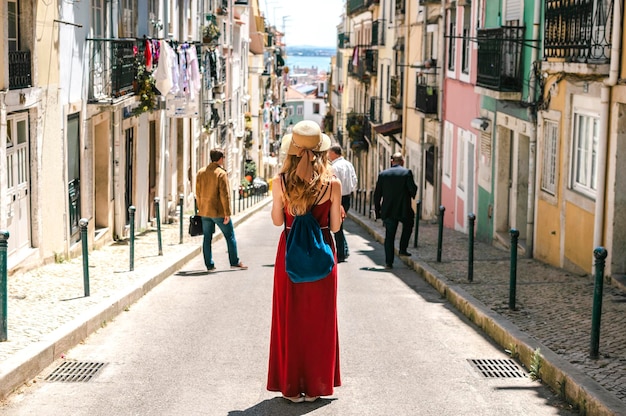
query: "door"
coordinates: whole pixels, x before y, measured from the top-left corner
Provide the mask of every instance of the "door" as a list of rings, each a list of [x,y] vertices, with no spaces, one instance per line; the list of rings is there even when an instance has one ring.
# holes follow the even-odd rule
[[[80,241],[80,236],[79,221],[81,217],[80,170],[80,129],[79,122],[80,120],[79,113],[69,115],[67,126],[67,140],[68,144],[67,149],[68,181],[69,215],[69,224],[70,240],[72,243]]]
[[[132,127],[125,130],[125,215],[126,220],[125,224],[129,226],[130,222],[129,207],[133,205],[133,191],[134,173],[133,175],[134,167],[134,128]]]
[[[29,143],[28,112],[7,116],[7,142],[6,146],[7,156],[7,186],[8,204],[7,221],[9,234],[8,247],[8,256],[24,247],[30,247],[30,228],[29,155],[28,149]]]

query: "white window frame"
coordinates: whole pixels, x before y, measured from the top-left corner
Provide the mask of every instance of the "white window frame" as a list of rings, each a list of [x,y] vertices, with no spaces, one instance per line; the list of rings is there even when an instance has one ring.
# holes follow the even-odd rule
[[[456,44],[458,40],[457,35],[457,17],[456,8],[452,8],[449,10],[448,33],[447,56],[446,69],[448,72],[448,76],[454,78],[456,68],[457,58],[456,56],[457,50]]]
[[[556,196],[557,190],[559,171],[558,173],[559,147],[559,133],[558,122],[551,120],[545,120],[543,131],[543,148],[541,186],[541,190],[551,195]]]
[[[302,105],[297,105],[296,110],[296,115],[299,116],[303,116],[304,114],[304,106]]]
[[[461,43],[461,79],[466,82],[469,82],[469,75],[471,67],[471,61],[472,49],[471,45],[472,33],[472,26],[471,22],[472,16],[471,9],[471,5],[468,4],[463,7],[463,27]]]
[[[446,121],[444,127],[443,159],[442,174],[442,181],[446,186],[451,187],[452,169],[452,157],[453,129],[453,125]]]
[[[15,0],[8,0],[8,15],[7,19],[8,47],[8,51],[19,51],[19,3]],[[10,32],[14,31],[14,33]]]
[[[575,107],[572,118],[572,138],[571,157],[570,161],[571,167],[570,187],[571,189],[591,198],[595,198],[597,186],[597,169],[600,120],[599,113],[585,109]]]
[[[467,132],[460,128],[457,130],[457,134],[458,140],[457,139],[456,164],[456,186],[459,193],[464,194],[466,189],[467,183],[467,151],[468,147],[467,144],[468,138],[466,138]]]

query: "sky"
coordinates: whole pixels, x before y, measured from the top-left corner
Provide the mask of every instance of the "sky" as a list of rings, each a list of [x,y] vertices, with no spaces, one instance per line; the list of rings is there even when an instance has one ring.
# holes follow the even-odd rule
[[[345,0],[314,0],[310,2],[302,0],[259,0],[261,10],[266,19],[282,31],[284,21],[285,42],[288,47],[301,46],[336,47],[337,41],[337,26],[340,22],[340,17],[344,8]]]

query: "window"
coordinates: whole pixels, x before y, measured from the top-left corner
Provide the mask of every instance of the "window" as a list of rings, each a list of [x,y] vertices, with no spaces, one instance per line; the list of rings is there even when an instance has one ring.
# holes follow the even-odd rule
[[[296,108],[296,115],[301,116],[303,115],[303,105],[298,105]]]
[[[448,70],[453,72],[455,68],[456,48],[456,10],[451,8],[450,13],[449,27],[448,36]]]
[[[463,8],[464,12],[463,25],[462,52],[462,72],[465,74],[469,74],[470,66],[470,61],[471,51],[470,47],[471,43],[470,39],[471,33],[471,7],[468,5]]]
[[[452,167],[452,150],[453,130],[453,125],[447,122],[446,121],[444,134],[443,163],[443,182],[450,186],[451,181]]]
[[[315,114],[319,114],[320,112],[320,104],[318,103],[313,103],[313,113]]]
[[[159,5],[157,0],[148,0],[148,9],[149,27],[148,31],[151,37],[158,37],[159,28],[160,26],[159,15],[159,11],[158,9]]]
[[[466,186],[466,163],[467,143],[464,132],[460,129],[458,132],[457,161],[457,169],[456,173],[457,179],[457,188],[462,191],[464,191]]]
[[[119,35],[122,37],[136,37],[136,11],[135,0],[123,0],[121,6],[121,23],[120,27],[122,33]]]
[[[9,0],[8,3],[8,41],[9,51],[19,51],[18,30],[18,6],[17,1]]]
[[[587,195],[591,197],[595,197],[597,177],[597,157],[599,125],[599,115],[588,112],[583,112],[575,109],[573,120],[574,124],[573,129],[572,171],[571,187],[575,190]]]
[[[552,195],[556,195],[557,178],[558,134],[558,126],[556,122],[550,121],[546,121],[544,131],[543,160],[543,165],[541,183],[541,189],[546,192]]]

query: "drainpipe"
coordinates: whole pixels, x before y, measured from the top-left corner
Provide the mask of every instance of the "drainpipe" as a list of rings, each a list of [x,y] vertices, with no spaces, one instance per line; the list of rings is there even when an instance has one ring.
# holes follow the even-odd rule
[[[420,172],[418,192],[418,199],[423,201],[423,193],[425,185],[425,159],[424,161],[425,153],[424,149],[426,144],[425,137],[425,130],[426,118],[420,118]],[[432,58],[426,56],[427,29],[428,25],[427,18],[428,12],[428,8],[425,4],[423,7],[422,39],[421,48],[421,60],[422,66],[427,59]],[[435,64],[435,71],[437,71],[437,67]]]
[[[618,79],[620,51],[621,45],[622,24],[621,7],[613,7],[613,14],[610,65],[609,77],[605,79],[601,91],[601,115],[599,132],[598,155],[598,164],[597,187],[595,210],[593,243],[595,247],[602,246],[604,238],[604,219],[606,203],[605,199],[606,193],[607,155],[608,145],[610,133],[609,125],[610,113],[610,106],[612,87],[617,84]]]
[[[441,203],[441,195],[442,191],[441,186],[443,154],[443,150],[442,147],[444,134],[443,113],[443,87],[445,76],[445,42],[446,20],[446,0],[441,0],[441,32],[438,41],[438,52],[441,58],[437,60],[441,66],[441,70],[439,76],[438,110],[439,128],[437,151],[437,170],[435,191],[436,193],[434,210],[437,210]]]
[[[536,168],[536,151],[537,129],[536,109],[535,113],[531,115],[534,119],[531,128],[529,138],[529,159],[528,192],[527,207],[528,205],[526,232],[526,257],[530,258],[534,257],[534,230],[535,220]],[[541,16],[541,2],[535,2],[532,37],[538,43],[531,49],[531,65],[534,65],[538,58],[540,22]],[[536,101],[536,78],[531,76],[529,84],[529,94],[527,100],[528,104]]]

